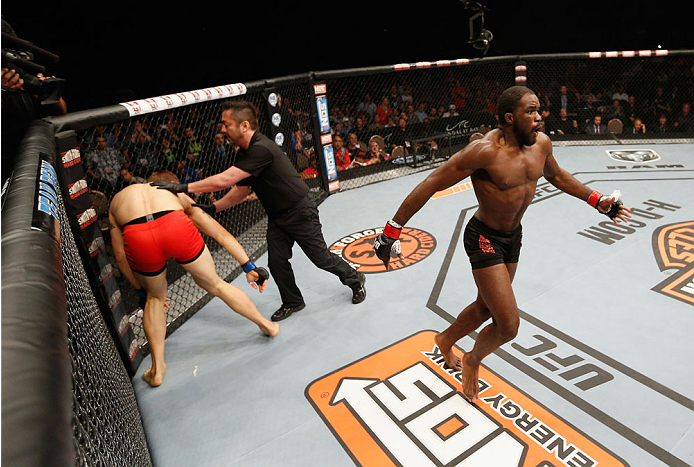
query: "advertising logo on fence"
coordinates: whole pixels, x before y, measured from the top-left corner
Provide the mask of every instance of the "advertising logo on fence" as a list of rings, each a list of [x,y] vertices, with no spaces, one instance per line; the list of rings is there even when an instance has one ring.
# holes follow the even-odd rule
[[[654,231],[652,238],[652,244],[657,263],[661,271],[676,269],[676,272],[652,289],[658,292],[694,306],[694,221],[688,221],[661,226]]]
[[[480,399],[474,404],[468,402],[461,393],[460,373],[447,367],[435,343],[433,331],[422,331],[315,381],[306,388],[305,395],[355,463],[364,467],[406,466],[421,467],[450,465],[509,467],[627,465],[605,449],[505,380],[482,366],[480,370]]]
[[[331,252],[340,256],[359,272],[368,273],[386,272],[383,263],[376,255],[373,245],[375,237],[383,232],[383,228],[379,227],[356,232],[346,236],[335,242],[329,247]],[[429,256],[436,247],[436,241],[432,234],[420,229],[404,227],[399,238],[404,259],[392,258],[389,264],[388,270],[401,269],[415,264]]]

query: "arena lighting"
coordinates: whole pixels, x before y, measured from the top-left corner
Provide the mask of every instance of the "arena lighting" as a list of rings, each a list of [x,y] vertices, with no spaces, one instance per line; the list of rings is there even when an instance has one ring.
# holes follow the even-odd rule
[[[477,2],[463,1],[461,0],[465,9],[473,11],[474,13],[469,20],[469,24],[470,34],[468,42],[477,50],[481,50],[483,55],[486,55],[493,39],[493,35],[492,32],[484,28],[484,13],[489,10],[487,7]]]

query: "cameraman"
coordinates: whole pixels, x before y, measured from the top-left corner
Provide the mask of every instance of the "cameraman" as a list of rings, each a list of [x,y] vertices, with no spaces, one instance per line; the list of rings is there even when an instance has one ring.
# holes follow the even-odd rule
[[[35,72],[44,68],[32,62],[35,53],[51,62],[57,62],[58,57],[19,38],[11,26],[2,18],[3,47],[2,52],[2,68],[0,72],[2,88],[1,108],[2,114],[2,185],[9,178],[20,142],[30,123],[34,120],[48,116],[67,114],[67,106],[61,95],[63,80],[59,80],[54,77],[45,77],[42,72]],[[5,48],[8,44],[14,48],[29,48],[33,51],[19,54]],[[35,75],[28,74],[14,63],[21,63],[23,68],[29,64]],[[49,95],[40,95],[45,91],[51,91]],[[25,58],[15,58],[15,54]]]

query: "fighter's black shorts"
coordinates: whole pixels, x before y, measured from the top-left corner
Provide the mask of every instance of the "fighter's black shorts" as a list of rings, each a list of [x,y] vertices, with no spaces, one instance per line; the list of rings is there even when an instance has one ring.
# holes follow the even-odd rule
[[[519,259],[522,242],[522,227],[520,224],[514,231],[501,231],[490,228],[473,216],[468,223],[465,229],[463,240],[464,246],[469,258],[473,269],[477,269],[504,263],[517,263]]]

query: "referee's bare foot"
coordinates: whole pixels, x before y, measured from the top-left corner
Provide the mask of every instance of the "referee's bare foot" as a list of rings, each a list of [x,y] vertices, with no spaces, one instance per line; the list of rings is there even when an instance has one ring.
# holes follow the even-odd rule
[[[164,375],[166,371],[166,367],[161,371],[155,373],[152,366],[144,371],[143,375],[143,379],[151,385],[152,387],[156,387],[161,385],[163,381]]]
[[[442,333],[437,333],[434,338],[436,344],[439,348],[447,366],[457,371],[462,371],[462,362],[461,358],[456,355],[453,351],[453,346],[448,344],[444,341]]]
[[[275,337],[279,332],[279,324],[268,321],[267,323],[259,326],[259,327],[264,334],[269,337]]]

